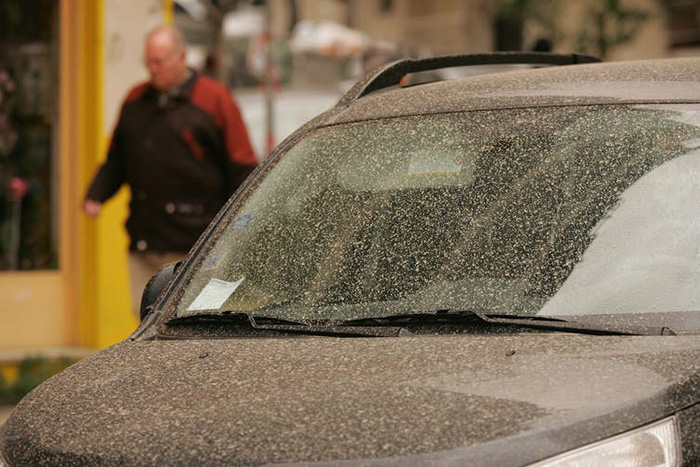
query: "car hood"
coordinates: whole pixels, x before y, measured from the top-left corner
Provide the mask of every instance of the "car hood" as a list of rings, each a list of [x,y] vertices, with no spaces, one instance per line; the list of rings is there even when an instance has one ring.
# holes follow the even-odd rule
[[[430,336],[387,338],[343,338],[323,337],[124,342],[80,362],[41,385],[19,404],[0,432],[0,446],[8,460],[20,464],[244,464],[307,463],[332,464],[363,460],[363,464],[454,464],[522,465],[648,423],[695,403],[700,392],[700,339],[692,336],[630,337],[579,336],[568,334],[525,334],[510,336]]]

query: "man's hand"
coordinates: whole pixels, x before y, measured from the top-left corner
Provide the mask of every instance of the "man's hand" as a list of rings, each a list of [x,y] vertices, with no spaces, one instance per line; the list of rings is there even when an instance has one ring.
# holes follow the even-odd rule
[[[102,204],[98,201],[87,199],[84,204],[84,211],[86,215],[92,218],[98,217],[101,211]]]

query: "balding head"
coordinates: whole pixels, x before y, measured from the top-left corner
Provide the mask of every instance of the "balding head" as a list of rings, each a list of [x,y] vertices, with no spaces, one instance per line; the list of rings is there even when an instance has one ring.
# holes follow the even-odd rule
[[[151,85],[163,91],[169,91],[181,84],[186,78],[187,74],[185,46],[183,35],[180,30],[172,26],[161,26],[150,32],[146,38],[145,51],[145,60],[150,75]]]

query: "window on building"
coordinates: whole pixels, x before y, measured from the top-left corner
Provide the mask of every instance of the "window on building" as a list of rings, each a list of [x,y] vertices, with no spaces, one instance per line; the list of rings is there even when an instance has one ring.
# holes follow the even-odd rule
[[[668,14],[668,24],[670,40],[670,45],[674,47],[695,46],[700,45],[700,0],[668,0],[666,5]]]
[[[379,0],[379,11],[382,13],[387,14],[392,12],[394,3],[393,0]]]
[[[58,244],[57,124],[58,66],[58,2],[54,0],[1,0],[0,5],[0,270],[32,270],[57,268]]]

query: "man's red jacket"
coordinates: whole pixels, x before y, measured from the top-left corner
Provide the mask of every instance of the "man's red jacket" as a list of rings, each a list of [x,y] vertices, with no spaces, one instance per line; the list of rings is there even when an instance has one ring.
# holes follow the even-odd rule
[[[106,161],[99,169],[88,190],[86,198],[102,202],[114,195],[124,182],[131,187],[130,215],[125,225],[131,238],[130,251],[187,252],[228,198],[258,164],[239,110],[228,89],[211,78],[194,72],[176,93],[163,94],[147,83],[140,84],[130,91],[122,107],[118,122],[111,141]]]

